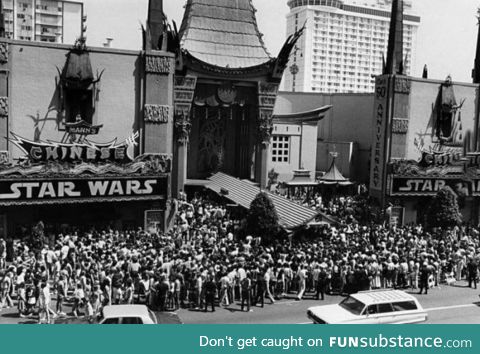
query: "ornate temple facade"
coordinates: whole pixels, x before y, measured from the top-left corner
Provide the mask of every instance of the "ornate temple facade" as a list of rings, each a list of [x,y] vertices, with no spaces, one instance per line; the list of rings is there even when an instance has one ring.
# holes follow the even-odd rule
[[[270,145],[273,129],[273,111],[280,82],[291,50],[300,35],[301,31],[290,37],[277,58],[272,58],[266,48],[256,22],[255,13],[251,0],[228,1],[208,0],[188,0],[186,6],[183,21],[178,34],[179,44],[175,80],[175,119],[176,133],[174,171],[179,174],[174,177],[177,191],[190,180],[204,179],[219,171],[235,177],[253,181],[263,188],[267,182],[267,167],[270,160]]]
[[[142,51],[128,51],[105,48],[90,48],[82,36],[74,45],[30,42],[0,38],[0,237],[20,237],[41,221],[52,233],[75,226],[128,228],[141,226],[150,229],[166,229],[175,212],[171,202],[189,182],[202,180],[221,172],[265,186],[268,178],[267,170],[273,126],[273,111],[279,84],[291,50],[301,32],[289,38],[277,58],[270,57],[262,41],[255,17],[255,10],[250,0],[188,0],[181,29],[166,22],[161,0],[150,0]]]

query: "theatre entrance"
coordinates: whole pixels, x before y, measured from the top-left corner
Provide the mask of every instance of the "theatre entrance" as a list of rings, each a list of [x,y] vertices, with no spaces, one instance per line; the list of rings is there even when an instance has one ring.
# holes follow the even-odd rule
[[[188,154],[188,161],[187,178],[192,179],[204,179],[218,172],[222,172],[243,179],[255,179],[255,149],[257,128],[256,123],[257,109],[254,103],[254,88],[244,88],[235,90],[236,100],[226,98],[222,96],[224,101],[220,100],[217,93],[210,86],[200,84],[197,88],[197,97],[194,102],[191,114],[191,130]],[[225,101],[229,101],[228,105]]]
[[[135,230],[139,227],[144,227],[144,216],[146,210],[156,209],[160,209],[160,203],[142,202],[132,202],[98,203],[86,203],[47,205],[25,206],[10,207],[5,214],[8,236],[15,239],[23,239],[30,236],[33,228],[40,222],[44,224],[45,235],[57,235],[61,233],[82,232],[88,232],[92,230],[102,231],[110,229],[115,230]]]

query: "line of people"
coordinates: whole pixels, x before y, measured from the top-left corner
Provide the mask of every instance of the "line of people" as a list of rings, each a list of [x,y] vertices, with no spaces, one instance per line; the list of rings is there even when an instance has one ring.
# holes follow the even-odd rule
[[[301,237],[297,241],[277,240],[269,245],[262,244],[262,238],[251,236],[239,240],[236,234],[241,221],[232,217],[224,204],[213,202],[205,197],[196,196],[188,202],[180,202],[178,217],[173,230],[167,234],[148,234],[141,229],[134,231],[119,231],[109,230],[57,235],[55,243],[38,250],[32,249],[27,242],[16,243],[14,251],[14,261],[10,264],[0,263],[1,280],[0,308],[13,306],[16,301],[20,316],[35,315],[48,322],[53,316],[65,316],[67,305],[71,306],[70,315],[75,316],[84,315],[93,320],[100,312],[102,307],[111,304],[144,303],[160,311],[175,310],[182,307],[200,310],[237,304],[242,310],[250,311],[254,305],[264,306],[266,300],[272,304],[283,297],[323,299],[327,293],[342,294],[377,288],[410,288],[425,292],[431,287],[451,279],[468,279],[471,286],[476,286],[480,240],[477,228],[467,227],[440,233],[429,233],[420,226],[409,226],[393,228],[378,224],[350,223],[340,227],[327,227],[316,230],[314,236],[306,240]],[[352,200],[337,209],[355,206]]]

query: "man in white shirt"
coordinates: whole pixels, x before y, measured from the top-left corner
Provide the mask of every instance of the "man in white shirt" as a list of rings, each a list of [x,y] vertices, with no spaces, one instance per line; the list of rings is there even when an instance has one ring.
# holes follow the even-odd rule
[[[298,301],[302,300],[304,294],[306,289],[306,283],[307,271],[305,268],[305,266],[301,266],[298,271],[297,274],[297,275],[299,282],[299,289],[296,300]]]

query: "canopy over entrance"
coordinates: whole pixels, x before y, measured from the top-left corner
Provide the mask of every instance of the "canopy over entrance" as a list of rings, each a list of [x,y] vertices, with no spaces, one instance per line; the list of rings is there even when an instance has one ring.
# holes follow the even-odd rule
[[[222,173],[219,173],[209,178],[210,182],[206,187],[211,190],[219,194],[237,204],[247,209],[250,208],[250,204],[261,191],[257,185],[250,182],[238,179]],[[314,210],[300,205],[285,198],[265,191],[275,206],[281,226],[287,229],[291,229],[305,225],[316,217],[318,213]]]

